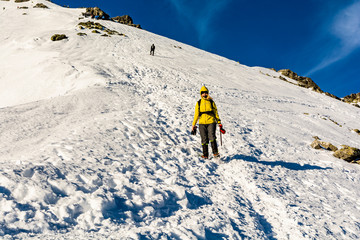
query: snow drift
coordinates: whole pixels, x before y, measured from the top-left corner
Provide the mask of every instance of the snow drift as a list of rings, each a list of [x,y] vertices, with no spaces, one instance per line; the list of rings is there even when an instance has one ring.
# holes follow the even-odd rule
[[[107,28],[123,34],[106,37],[78,27],[78,23],[92,19],[80,19],[84,10],[63,8],[46,1],[16,3],[12,1],[0,1],[0,54],[0,237],[7,239],[213,239],[358,239],[360,235],[360,210],[358,206],[360,167],[335,158],[329,152],[310,149],[312,137],[317,136],[337,146],[344,144],[360,148],[360,136],[351,130],[359,127],[360,110],[350,105],[280,80],[279,73],[260,67],[248,67],[224,58],[148,32],[109,21],[95,20]],[[199,159],[199,136],[190,136],[190,129],[194,110],[201,84],[206,84],[217,105],[226,132],[220,151],[223,156],[221,161]],[[50,39],[53,34],[65,34],[68,39],[54,42]],[[156,45],[155,57],[149,56],[151,43]],[[49,9],[32,8],[37,2],[47,5]]]

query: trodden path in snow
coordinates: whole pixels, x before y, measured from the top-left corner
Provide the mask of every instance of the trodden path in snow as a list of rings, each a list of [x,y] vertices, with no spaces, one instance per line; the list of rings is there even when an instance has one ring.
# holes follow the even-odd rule
[[[225,186],[217,172],[219,163],[200,160],[197,156],[197,144],[185,131],[166,124],[172,120],[152,103],[126,97],[126,93],[116,88],[101,89],[96,88],[91,91],[86,91],[73,95],[11,108],[2,109],[2,113],[20,124],[2,124],[3,137],[15,143],[2,147],[1,162],[5,167],[0,171],[3,185],[1,191],[5,196],[3,203],[8,206],[21,205],[14,213],[6,215],[6,220],[19,228],[14,230],[4,224],[2,232],[9,235],[13,231],[28,233],[35,233],[55,229],[62,229],[103,230],[105,235],[114,227],[123,229],[125,235],[130,226],[136,227],[131,234],[146,232],[146,228],[157,229],[155,234],[164,234],[168,236],[239,236],[244,235],[264,237],[259,218],[249,201],[236,195],[237,191],[232,192]],[[228,191],[227,196],[234,198],[224,210],[224,201],[217,196],[225,197],[222,191]],[[239,226],[252,226],[249,230],[240,230]],[[32,149],[34,142],[38,143],[39,148]],[[234,216],[227,216],[232,207]],[[15,151],[18,155],[6,155]],[[20,111],[22,118],[16,118]],[[239,217],[238,211],[245,212]],[[117,106],[116,102],[121,102],[121,106]],[[223,234],[217,235],[220,229]],[[212,223],[205,229],[207,223]],[[44,219],[48,225],[44,226]]]
[[[183,113],[186,108],[194,109],[194,99],[185,98],[184,102],[172,103],[177,99],[190,93],[192,89],[174,89],[170,86],[161,88],[162,81],[157,82],[160,87],[142,81],[142,86],[121,80],[109,82],[107,87],[95,87],[71,95],[9,108],[2,108],[1,129],[1,162],[4,167],[1,171],[3,205],[17,210],[7,215],[2,228],[3,233],[40,233],[52,236],[51,230],[63,229],[65,236],[94,234],[99,237],[110,236],[114,229],[124,237],[148,236],[190,238],[203,237],[209,239],[222,237],[235,239],[256,237],[262,239],[307,238],[314,236],[342,236],[340,227],[352,229],[351,223],[331,218],[334,214],[328,206],[345,204],[349,206],[354,199],[343,199],[337,195],[327,200],[318,189],[325,181],[329,190],[348,192],[351,186],[338,186],[333,176],[343,177],[325,161],[318,162],[308,158],[301,153],[309,147],[297,150],[291,147],[291,143],[267,130],[266,122],[258,122],[244,106],[234,106],[240,110],[223,109],[223,115],[228,116],[228,132],[224,137],[224,145],[220,147],[226,164],[215,160],[204,161],[198,158],[200,137],[188,135],[192,117]],[[251,92],[244,91],[240,94],[227,89],[227,97],[250,99],[256,101]],[[312,228],[314,220],[323,222],[323,228]],[[348,176],[354,178],[354,188],[356,181],[355,172],[348,170]],[[309,210],[318,208],[319,216]],[[93,229],[96,233],[83,233]],[[290,160],[302,158],[302,162]]]

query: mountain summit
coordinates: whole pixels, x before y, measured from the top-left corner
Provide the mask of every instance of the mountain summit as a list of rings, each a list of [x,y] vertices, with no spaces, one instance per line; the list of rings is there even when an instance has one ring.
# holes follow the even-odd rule
[[[268,239],[360,239],[360,211],[357,203],[360,196],[360,166],[335,158],[329,151],[312,149],[310,145],[314,136],[339,148],[343,145],[360,148],[360,135],[353,130],[359,128],[360,109],[324,95],[280,80],[280,73],[261,67],[248,67],[227,59],[149,32],[112,21],[84,18],[83,13],[87,10],[63,8],[47,1],[36,0],[19,2],[1,0],[0,5],[0,85],[0,238],[11,239]],[[219,148],[223,160],[204,160],[199,158],[200,148],[199,135],[190,135],[195,106],[200,97],[199,90],[204,83],[208,87],[210,95],[216,103],[222,123],[227,131]],[[67,36],[59,41],[50,40],[55,34]],[[154,56],[150,56],[150,47],[154,43],[156,47]],[[41,3],[48,8],[33,7]]]

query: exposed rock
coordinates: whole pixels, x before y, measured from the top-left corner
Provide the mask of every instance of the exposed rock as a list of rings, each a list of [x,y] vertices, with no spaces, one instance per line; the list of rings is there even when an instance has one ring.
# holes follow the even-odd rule
[[[360,93],[354,94],[347,96],[342,99],[332,94],[327,92],[323,92],[320,88],[311,78],[299,76],[294,72],[288,69],[283,69],[278,71],[280,73],[285,76],[297,81],[297,85],[302,87],[311,89],[316,92],[325,94],[326,95],[335,99],[349,103],[353,104],[352,105],[360,108]],[[295,84],[280,76],[280,79],[290,83]]]
[[[358,129],[356,129],[352,130],[360,135],[360,130]]]
[[[67,39],[67,36],[63,34],[56,34],[52,36],[51,39],[53,41],[59,41],[65,39]]]
[[[334,152],[333,156],[337,158],[342,159],[348,162],[360,164],[360,149],[355,148],[347,146],[348,145],[342,145],[342,148],[340,149],[330,143],[326,142],[320,141],[319,137],[315,136],[312,138],[316,139],[311,143],[311,147],[315,149],[322,149],[329,150]]]
[[[84,17],[88,17],[106,20],[109,20],[110,18],[111,17],[99,8],[98,7],[94,7],[92,8],[86,8],[86,12],[84,13],[83,14]],[[118,16],[111,18],[111,20],[119,23],[124,24],[141,29],[141,26],[138,24],[134,24],[132,19],[129,15],[126,15],[122,16]]]
[[[341,127],[343,126],[337,122],[329,117],[321,117],[322,119],[331,121],[332,122],[338,126]]]
[[[358,94],[351,94],[347,96],[346,96],[343,98],[345,102],[350,103],[360,103],[360,93],[356,93]]]
[[[299,76],[294,72],[289,69],[284,69],[277,71],[280,73],[285,76],[297,81],[297,85],[302,87],[311,89],[316,92],[325,94],[326,95],[335,99],[349,103],[356,107],[360,107],[360,93],[355,94],[351,94],[347,96],[346,96],[342,99],[332,94],[327,92],[323,92],[320,88],[311,78]],[[281,76],[279,78],[282,80],[296,85],[296,84],[289,81],[285,78]]]
[[[97,7],[88,7],[90,8],[86,8],[86,12],[82,14],[86,17],[96,17],[100,19],[109,20],[110,16],[99,8]]]
[[[125,36],[127,35],[118,32],[114,30],[109,29],[99,23],[95,23],[91,21],[87,21],[89,22],[81,22],[78,24],[80,27],[80,29],[88,28],[89,29],[96,29],[93,31],[91,32],[97,33],[101,33],[95,30],[97,30],[105,31],[107,34],[112,35],[116,35]]]
[[[87,22],[80,22],[78,25],[85,28],[92,29],[104,30],[105,28],[104,26],[99,23],[91,22],[93,21],[89,21]]]
[[[320,142],[321,141],[318,141],[317,139],[315,140],[311,143],[311,147],[315,149],[321,149],[322,148]]]
[[[329,96],[330,97],[334,98],[341,101],[342,100],[338,97],[330,93],[326,92],[325,91],[325,95]]]
[[[41,8],[48,9],[48,7],[42,3],[38,3],[33,7],[36,8]]]
[[[128,25],[134,27],[141,29],[141,26],[138,24],[134,24],[132,19],[129,15],[126,15],[122,16],[117,16],[110,19],[112,20],[119,23]]]
[[[357,107],[360,107],[360,93],[356,93],[358,94],[351,94],[347,96],[346,95],[343,99],[344,102],[349,103]]]
[[[125,34],[117,32],[118,31],[107,29],[103,30],[110,35],[114,35],[127,36]]]
[[[30,0],[15,0],[15,3],[28,2]]]
[[[328,142],[319,141],[319,139],[314,137],[316,139],[311,143],[311,147],[315,149],[323,149],[327,150],[334,151],[334,152],[338,150],[338,148],[330,143]]]
[[[113,17],[112,20],[119,23],[126,24],[133,24],[133,22],[132,18],[128,15],[123,15],[125,16],[121,16]]]
[[[281,76],[279,76],[279,80],[280,79],[284,81],[289,82],[287,79]]]
[[[283,70],[279,70],[278,72],[285,76],[297,81],[299,86],[306,88],[309,88],[315,91],[320,93],[324,93],[320,88],[311,78],[299,76],[294,72],[288,69],[281,69]]]
[[[360,149],[355,148],[344,145],[342,145],[342,149],[337,150],[333,155],[337,158],[342,159],[349,162],[358,162],[359,159],[360,161]]]
[[[326,142],[321,142],[321,145],[324,149],[329,150],[334,152],[338,150],[338,148],[330,143]]]

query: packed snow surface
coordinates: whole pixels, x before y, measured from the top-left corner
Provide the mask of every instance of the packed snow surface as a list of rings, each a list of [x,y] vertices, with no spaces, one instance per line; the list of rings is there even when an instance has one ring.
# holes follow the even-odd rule
[[[281,81],[277,72],[262,67],[248,67],[233,61],[145,31],[109,21],[81,19],[84,9],[63,8],[50,2],[37,0],[20,3],[0,0],[0,238],[5,239],[304,239],[360,239],[360,166],[333,157],[331,152],[311,149],[310,145],[314,135],[339,147],[343,144],[360,148],[360,136],[352,130],[360,128],[360,109],[306,89]],[[190,135],[191,123],[202,83],[207,86],[217,106],[226,134],[222,136],[221,159],[200,160],[200,137]],[[92,20],[123,34],[106,37],[86,29],[80,30],[78,23]],[[52,34],[65,34],[68,38],[61,41],[50,41]],[[36,3],[44,3],[50,9],[32,8]],[[156,44],[155,57],[149,54],[151,43]],[[88,36],[79,36],[80,31]]]

